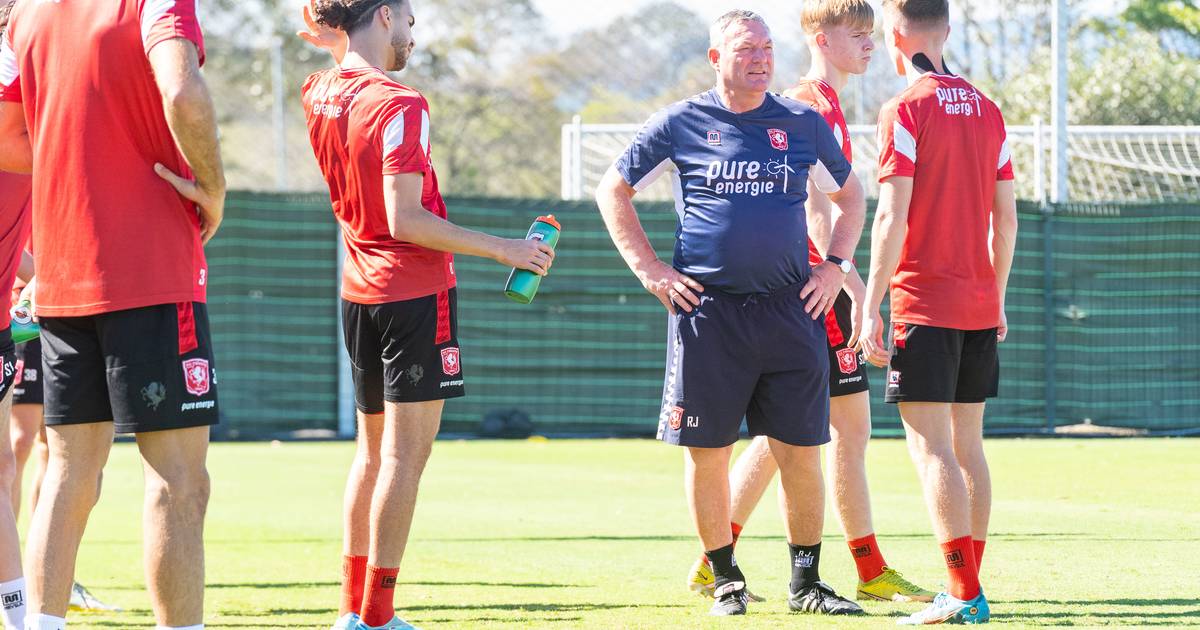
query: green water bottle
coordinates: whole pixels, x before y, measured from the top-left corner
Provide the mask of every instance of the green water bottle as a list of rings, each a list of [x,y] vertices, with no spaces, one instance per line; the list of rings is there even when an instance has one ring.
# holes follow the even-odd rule
[[[540,285],[543,276],[530,271],[514,268],[511,272],[505,287],[505,295],[518,303],[527,304],[532,301]],[[553,249],[557,244],[562,227],[553,215],[538,217],[529,229],[526,239],[538,240],[543,242]]]
[[[40,337],[40,325],[32,320],[31,304],[27,301],[22,301],[12,308],[11,313],[11,334],[13,343],[18,344]]]

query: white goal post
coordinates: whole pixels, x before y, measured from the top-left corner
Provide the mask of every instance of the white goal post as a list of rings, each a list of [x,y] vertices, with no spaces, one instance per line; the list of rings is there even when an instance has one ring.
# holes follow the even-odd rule
[[[1076,126],[1068,128],[1067,141],[1069,158],[1066,176],[1071,202],[1192,201],[1200,199],[1200,126]],[[561,196],[565,201],[591,198],[601,177],[638,131],[640,124],[584,124],[577,116],[575,121],[562,126]],[[1052,180],[1051,129],[1048,125],[1008,126],[1007,133],[1012,150],[1018,198],[1041,201],[1048,199]],[[876,166],[878,155],[875,125],[850,125],[855,170],[871,197],[877,193]],[[667,200],[673,197],[665,178],[638,195],[643,198]]]

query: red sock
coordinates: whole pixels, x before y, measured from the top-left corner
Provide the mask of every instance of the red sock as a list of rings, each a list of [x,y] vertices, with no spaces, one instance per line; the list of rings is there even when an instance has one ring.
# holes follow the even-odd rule
[[[733,543],[735,546],[743,529],[743,526],[736,523],[731,522],[731,528]],[[706,564],[710,564],[708,559],[707,554],[701,554],[700,560]]]
[[[972,541],[976,562],[977,570],[981,571],[982,559],[986,544],[986,540],[981,540],[973,539]]]
[[[342,571],[343,575],[342,588],[342,597],[339,614],[341,616],[349,612],[358,612],[361,608],[366,573],[367,557],[361,556],[345,555],[343,559]]]
[[[877,577],[883,573],[886,563],[878,547],[874,533],[848,542],[861,582],[867,582]]]
[[[393,599],[398,568],[382,568],[368,565],[366,577],[366,592],[362,607],[361,619],[367,626],[381,626],[391,621],[395,615]]]
[[[949,578],[947,590],[952,596],[965,601],[973,599],[978,596],[980,589],[978,573],[971,536],[965,536],[940,544],[949,573]]]

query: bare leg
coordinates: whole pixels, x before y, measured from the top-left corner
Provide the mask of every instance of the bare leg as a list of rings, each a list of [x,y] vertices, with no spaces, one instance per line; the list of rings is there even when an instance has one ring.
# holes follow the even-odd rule
[[[31,480],[29,496],[29,503],[31,512],[35,509],[40,498],[42,485],[44,481],[49,463],[49,449],[46,430],[44,424],[37,435],[32,456],[35,462],[34,474]],[[97,498],[99,494],[98,489]]]
[[[795,545],[815,545],[821,542],[824,512],[824,486],[820,462],[820,447],[803,447],[789,445],[771,438],[769,446],[780,469],[781,507],[785,516],[788,543]]]
[[[954,453],[951,426],[950,403],[915,403],[900,403],[900,411],[905,425],[908,447],[921,481],[927,506],[933,525],[934,533],[939,541],[950,541],[970,534],[970,523],[967,490]]]
[[[417,403],[385,403],[384,425],[380,440],[381,452],[379,468],[370,510],[370,542],[368,556],[369,565],[377,567],[399,567],[407,544],[418,492],[419,482],[439,428],[444,400]]]
[[[33,515],[26,547],[26,573],[29,592],[29,612],[65,617],[73,579],[77,552],[90,512],[98,497],[100,475],[110,451],[114,433],[112,422],[55,426],[47,429],[49,460],[39,500]]]
[[[19,492],[14,495],[14,486],[19,487],[17,468],[9,432],[12,394],[11,386],[0,401],[0,506],[14,506],[19,504]],[[0,508],[0,582],[6,582],[20,578],[22,574],[20,544],[16,526],[15,508],[7,510]],[[5,624],[0,618],[0,626]]]
[[[38,437],[42,430],[42,406],[33,404],[12,405],[11,414],[12,421],[11,428],[11,436],[12,452],[15,459],[15,473],[13,481],[11,494],[12,502],[12,510],[15,516],[19,517],[22,496],[23,472],[27,462],[35,447]]]
[[[729,461],[733,446],[718,448],[687,448],[685,455],[685,489],[691,513],[704,549],[708,551],[722,548],[732,544],[732,533],[730,527]]]
[[[953,404],[951,408],[953,448],[965,484],[970,507],[971,536],[975,540],[985,541],[990,515],[992,496],[990,474],[983,447],[982,431],[985,403],[976,404]]]
[[[778,469],[771,452],[768,440],[764,435],[753,439],[748,447],[738,456],[729,475],[732,494],[731,521],[743,526],[749,519],[756,506],[760,501]]]
[[[370,546],[370,525],[371,501],[376,485],[380,467],[381,455],[380,447],[384,425],[384,414],[365,414],[359,410],[357,414],[358,426],[355,457],[351,467],[345,490],[343,523],[344,527],[343,555],[356,556],[367,556]]]
[[[157,623],[167,627],[184,627],[203,623],[204,580],[204,554],[203,531],[205,515],[210,493],[210,483],[206,462],[210,429],[205,426],[184,429],[139,433],[136,438],[144,462],[145,494],[143,535],[145,571]]]
[[[871,432],[871,422],[869,392],[859,393],[831,398],[830,403],[831,440],[827,453],[827,472],[832,489],[835,511],[847,540],[857,539],[874,533],[871,515],[870,497],[865,465],[865,455]]]

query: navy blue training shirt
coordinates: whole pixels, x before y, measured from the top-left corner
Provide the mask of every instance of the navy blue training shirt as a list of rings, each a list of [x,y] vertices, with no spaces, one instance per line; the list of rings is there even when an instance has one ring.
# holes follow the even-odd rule
[[[840,190],[852,171],[826,119],[808,106],[788,98],[768,93],[761,107],[737,115],[726,108],[714,89],[671,105],[653,115],[614,165],[634,190],[643,190],[673,164],[680,174],[674,183],[678,226],[672,267],[707,287],[738,294],[765,293],[806,280],[811,272],[808,256],[808,236],[804,205],[810,176],[817,188],[826,194]]]

